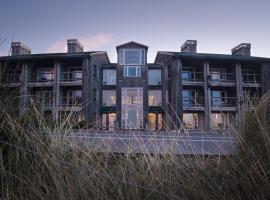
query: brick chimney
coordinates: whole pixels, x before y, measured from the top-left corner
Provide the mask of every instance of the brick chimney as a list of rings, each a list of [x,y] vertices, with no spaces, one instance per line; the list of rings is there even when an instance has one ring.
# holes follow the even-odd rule
[[[68,53],[72,53],[83,52],[83,47],[81,43],[76,39],[68,39],[67,42],[67,51]]]
[[[236,55],[249,56],[251,55],[251,44],[249,43],[242,43],[238,45],[231,50],[232,54],[232,55]]]
[[[185,42],[181,47],[181,52],[196,53],[197,53],[197,40],[186,40]]]
[[[11,50],[12,50],[11,54],[12,56],[17,55],[22,55],[31,54],[31,48],[30,48],[26,45],[21,42],[12,42],[11,45]]]

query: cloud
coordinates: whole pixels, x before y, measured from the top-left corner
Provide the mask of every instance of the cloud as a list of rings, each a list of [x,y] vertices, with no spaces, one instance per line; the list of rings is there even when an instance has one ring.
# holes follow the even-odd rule
[[[98,35],[90,37],[77,37],[77,38],[83,46],[85,51],[92,51],[97,49],[104,45],[111,43],[113,40],[113,38],[111,34],[98,34]],[[54,42],[47,50],[48,53],[67,52],[67,48],[66,39],[61,39],[61,40]],[[69,39],[68,37],[67,39]],[[70,39],[72,39],[71,37]]]

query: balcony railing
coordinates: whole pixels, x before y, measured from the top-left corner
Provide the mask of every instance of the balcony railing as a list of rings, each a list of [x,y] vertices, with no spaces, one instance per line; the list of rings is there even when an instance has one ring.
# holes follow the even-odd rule
[[[200,97],[196,96],[198,97],[183,97],[182,99],[183,107],[203,107],[205,105],[205,101],[204,97]]]
[[[259,104],[260,100],[260,97],[256,96],[254,97],[245,97],[244,100],[244,104],[248,107],[255,107]]]
[[[71,72],[61,72],[60,75],[60,81],[65,82],[74,82],[81,81],[82,79],[82,71],[73,71]]]
[[[236,97],[212,97],[211,100],[212,107],[235,107],[236,105]]]
[[[30,104],[33,105],[44,108],[51,108],[53,105],[53,101],[52,97],[49,97],[37,95],[31,95],[30,98]]]
[[[261,83],[261,78],[260,74],[242,74],[242,77],[243,83],[250,83],[252,84]]]
[[[70,97],[62,97],[60,101],[60,102],[59,106],[64,107],[75,107],[82,106],[82,100],[81,98],[77,98],[73,97],[74,98]]]
[[[50,72],[46,72],[42,73],[31,73],[30,76],[30,82],[49,82],[54,81],[54,73]]]
[[[203,74],[205,73],[201,72],[194,72],[186,71],[182,71],[182,79],[183,81],[192,82],[202,82],[203,80]]]
[[[4,83],[20,83],[21,81],[21,73],[19,72],[15,73],[11,73],[5,74],[4,73],[1,79],[1,82]]]
[[[210,72],[211,78],[212,81],[219,82],[234,82],[235,80],[235,74],[233,73],[224,73],[214,72]]]

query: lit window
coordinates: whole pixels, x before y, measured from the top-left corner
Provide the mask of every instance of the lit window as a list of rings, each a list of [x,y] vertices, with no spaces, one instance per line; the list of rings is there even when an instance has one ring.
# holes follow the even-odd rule
[[[40,81],[52,81],[54,80],[54,76],[53,69],[47,68],[40,68],[38,69],[37,70],[37,80]]]
[[[124,76],[127,77],[140,77],[141,75],[141,66],[125,66],[124,69]]]
[[[151,85],[161,85],[161,70],[148,70],[148,84]]]
[[[225,124],[226,121],[225,120],[226,116],[220,113],[212,113],[211,116],[211,129],[217,129],[222,130],[220,129],[225,129],[226,125],[225,126],[226,122]]]
[[[104,69],[103,72],[103,85],[116,85],[116,70],[112,69]]]
[[[102,95],[103,99],[102,97],[103,101],[103,106],[115,106],[116,102],[116,91],[114,90],[103,90],[103,97]]]
[[[143,49],[120,49],[119,52],[119,64],[124,65],[144,65],[145,63],[145,50]]]
[[[198,129],[198,114],[194,113],[184,113],[183,116],[183,124],[186,129]]]
[[[161,90],[149,90],[148,101],[149,99],[149,106],[162,106],[162,94]]]

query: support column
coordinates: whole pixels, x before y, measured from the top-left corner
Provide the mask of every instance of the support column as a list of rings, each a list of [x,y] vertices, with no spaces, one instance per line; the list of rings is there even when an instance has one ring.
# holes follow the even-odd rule
[[[261,69],[261,78],[262,92],[263,94],[270,91],[270,63],[263,63]]]
[[[28,70],[29,66],[28,63],[23,63],[22,65],[21,80],[21,84],[22,82],[20,89],[20,112],[21,114],[25,112],[27,110],[29,97],[28,94],[27,85],[28,87],[28,77],[29,73]]]
[[[177,129],[180,130],[181,130],[182,126],[183,115],[182,98],[182,89],[183,91],[182,82],[182,75],[181,77],[182,69],[182,63],[180,59],[181,58],[177,58],[176,62],[176,66],[174,72],[176,73],[172,75],[174,78],[174,83],[171,85],[174,85],[175,93],[175,107],[174,105],[175,111],[175,124]]]
[[[87,122],[91,122],[92,118],[91,99],[92,97],[93,99],[93,91],[91,85],[91,81],[93,78],[91,70],[91,62],[90,58],[84,58],[82,62],[82,96],[83,100],[82,103],[83,107],[82,110],[85,118]]]
[[[59,110],[60,94],[60,77],[61,65],[59,61],[55,61],[54,66],[54,71],[55,73],[54,78],[53,95],[53,117],[54,119],[58,119],[59,117]]]
[[[243,108],[244,97],[242,87],[242,76],[241,65],[242,64],[238,63],[236,65],[236,87],[237,105],[236,122],[236,127],[241,127],[243,117],[242,115],[244,111]]]
[[[209,68],[209,63],[208,61],[204,61],[204,87],[205,105],[205,130],[208,131],[210,130],[211,126],[211,90],[209,86],[208,81],[210,77]]]

